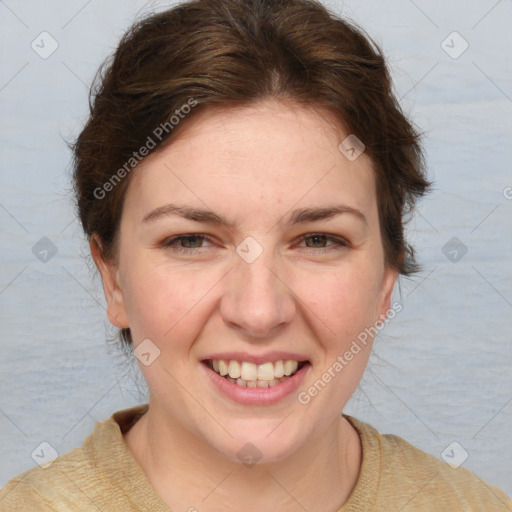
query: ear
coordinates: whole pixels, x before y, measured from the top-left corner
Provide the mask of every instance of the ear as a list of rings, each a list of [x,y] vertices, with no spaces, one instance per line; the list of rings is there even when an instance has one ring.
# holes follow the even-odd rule
[[[398,276],[398,271],[388,266],[387,265],[384,271],[384,275],[382,280],[378,307],[378,318],[386,318],[391,308],[391,299],[395,283]]]
[[[101,240],[95,232],[90,239],[90,248],[92,256],[101,275],[104,292],[107,304],[107,315],[110,322],[115,326],[119,328],[128,328],[129,324],[126,312],[123,293],[119,283],[117,266],[112,262],[108,261],[104,258]]]

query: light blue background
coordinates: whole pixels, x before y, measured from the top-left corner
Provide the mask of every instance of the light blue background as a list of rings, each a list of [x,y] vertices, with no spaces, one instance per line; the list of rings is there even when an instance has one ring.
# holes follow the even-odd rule
[[[426,134],[425,141],[431,177],[436,181],[434,192],[423,202],[409,227],[410,240],[415,244],[424,271],[413,279],[401,279],[403,310],[380,336],[362,382],[345,411],[375,426],[380,432],[396,434],[439,458],[446,445],[456,440],[470,454],[463,466],[512,495],[512,202],[503,191],[512,186],[512,81],[511,46],[512,4],[509,0],[454,1],[401,0],[350,2],[325,2],[331,9],[357,20],[382,47],[389,60],[397,93],[405,110]],[[63,141],[77,135],[86,118],[88,87],[98,66],[113,49],[134,17],[160,7],[164,2],[78,0],[37,2],[6,0],[0,3],[1,44],[0,71],[1,156],[0,218],[2,262],[0,277],[1,327],[0,484],[36,464],[29,455],[40,442],[48,441],[60,454],[80,445],[98,420],[103,420],[115,411],[145,401],[145,390],[136,366],[105,340],[107,324],[101,285],[95,274],[80,227],[74,217],[70,187],[70,154]],[[60,46],[48,59],[41,59],[30,44],[42,31],[48,31]],[[451,32],[458,31],[470,46],[458,59],[451,58],[440,45]],[[34,257],[31,247],[46,236],[57,246],[58,253],[45,264]],[[458,237],[469,250],[457,264],[450,261],[440,249],[453,237]]]

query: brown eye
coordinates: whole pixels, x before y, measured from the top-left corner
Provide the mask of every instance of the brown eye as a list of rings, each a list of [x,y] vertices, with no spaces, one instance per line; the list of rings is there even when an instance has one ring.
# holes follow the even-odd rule
[[[168,248],[175,251],[190,252],[199,249],[206,249],[202,246],[202,242],[208,238],[204,235],[200,234],[184,234],[176,236],[164,241],[162,244],[163,247]]]
[[[185,247],[188,248],[195,248],[200,247],[200,245],[204,239],[204,236],[198,235],[186,235],[188,236],[183,236],[179,238],[180,243],[181,242],[185,242]],[[192,245],[192,247],[189,246]]]
[[[314,233],[307,235],[303,236],[303,239],[306,243],[306,247],[313,249],[312,253],[313,252],[329,252],[332,250],[338,250],[349,247],[350,245],[346,240],[336,237],[321,233]],[[326,245],[329,241],[333,243],[330,245]],[[321,249],[315,251],[314,249]]]
[[[306,241],[311,241],[313,245],[308,245],[307,243],[305,244],[309,247],[316,247],[320,246],[317,244],[325,244],[321,246],[324,247],[326,242],[328,241],[328,238],[324,235],[311,235],[306,237],[305,238]]]

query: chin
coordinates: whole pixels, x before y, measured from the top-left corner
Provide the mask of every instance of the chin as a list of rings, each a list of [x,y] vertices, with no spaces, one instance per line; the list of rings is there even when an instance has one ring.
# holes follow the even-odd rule
[[[232,462],[246,464],[248,467],[256,463],[259,465],[274,463],[284,460],[294,453],[300,446],[302,439],[293,437],[290,432],[290,427],[284,428],[278,427],[277,430],[275,424],[270,428],[260,428],[255,425],[253,420],[247,419],[248,426],[245,426],[242,421],[237,428],[226,428],[234,437],[228,439],[225,435],[220,443],[215,440],[207,441],[216,451]]]

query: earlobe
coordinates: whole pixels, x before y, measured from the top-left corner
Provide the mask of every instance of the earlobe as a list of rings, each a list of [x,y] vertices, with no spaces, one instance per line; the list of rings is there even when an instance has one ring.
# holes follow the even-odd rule
[[[105,297],[107,304],[107,315],[110,322],[115,326],[119,328],[128,328],[129,324],[125,309],[124,298],[119,282],[118,269],[114,263],[106,260],[103,255],[102,244],[99,237],[95,232],[90,239],[90,248],[92,256],[101,276]]]
[[[386,318],[391,308],[391,300],[394,287],[396,280],[398,276],[398,271],[389,267],[386,267],[382,282],[381,289],[378,311],[379,317],[383,316]]]

